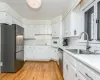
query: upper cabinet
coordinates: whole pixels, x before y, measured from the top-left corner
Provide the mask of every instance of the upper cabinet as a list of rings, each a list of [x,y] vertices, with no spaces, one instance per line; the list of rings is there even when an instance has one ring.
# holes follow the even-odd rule
[[[79,6],[73,10],[66,15],[63,20],[63,29],[64,33],[63,31],[63,37],[70,37],[75,36],[79,36],[79,35],[82,31],[81,32],[82,28],[82,16],[81,18],[82,15],[80,10],[80,6]]]
[[[57,37],[61,38],[62,34],[62,15],[58,16],[52,19],[51,21],[52,33],[52,37]]]
[[[52,37],[60,37],[60,28],[61,22],[57,22],[57,23],[52,24]]]
[[[5,12],[0,12],[0,23],[3,23],[12,24],[12,16],[8,14]]]
[[[47,24],[43,24],[45,25],[22,25],[24,26],[25,34],[24,33],[25,38],[34,38],[36,34],[37,35],[51,35],[52,34],[51,25]]]
[[[0,23],[4,23],[12,25],[10,24],[16,24],[21,26],[22,25],[22,21],[21,16],[16,13],[8,4],[4,3],[0,3]]]
[[[71,13],[69,13],[63,20],[63,37],[66,37],[70,36],[70,32],[71,20]]]

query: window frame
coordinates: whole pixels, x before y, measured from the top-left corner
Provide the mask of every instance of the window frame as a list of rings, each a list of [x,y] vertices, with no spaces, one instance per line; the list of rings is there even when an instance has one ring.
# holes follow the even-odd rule
[[[100,0],[89,0],[82,8],[81,6],[82,16],[82,26],[83,30],[80,31],[84,32],[84,27],[85,29],[84,25],[85,27],[84,22],[84,14],[87,10],[93,6],[94,6],[94,20],[95,18],[94,22],[95,20],[94,27],[95,25],[94,32],[97,32],[97,22],[96,24],[97,16],[98,16],[97,13],[97,8],[98,10],[97,5],[99,1],[100,3]],[[89,41],[90,43],[95,44],[100,44],[100,40],[97,40],[97,33],[94,33],[94,40],[93,41]],[[83,39],[85,38],[83,36],[81,40],[79,40],[79,43],[86,43],[88,41]]]
[[[95,9],[96,8],[95,5],[95,1],[93,2],[83,9],[83,23],[84,27],[83,25],[84,29],[85,32],[85,13],[90,9],[93,7],[94,7],[94,26],[96,25],[95,22],[96,21],[95,14],[96,14]],[[89,40],[91,41],[94,41],[95,39],[95,33],[93,33],[93,37],[94,35],[93,40]],[[86,41],[85,38],[85,36],[83,37],[84,41]],[[94,27],[94,31],[92,32],[95,32],[95,27]]]

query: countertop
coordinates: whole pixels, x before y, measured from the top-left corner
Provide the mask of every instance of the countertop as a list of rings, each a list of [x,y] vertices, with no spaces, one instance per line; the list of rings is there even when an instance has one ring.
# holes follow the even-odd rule
[[[78,54],[73,54],[73,53],[65,49],[68,49],[66,48],[65,48],[61,46],[59,47],[62,49],[67,53],[78,60],[91,68],[100,74],[100,55],[90,55],[82,54],[78,55],[80,54],[76,55]]]

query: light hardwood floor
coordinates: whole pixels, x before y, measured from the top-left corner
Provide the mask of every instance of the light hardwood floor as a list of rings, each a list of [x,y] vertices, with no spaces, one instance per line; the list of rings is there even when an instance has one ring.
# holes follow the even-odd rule
[[[0,80],[63,80],[63,78],[59,70],[57,63],[53,61],[49,61],[51,62],[25,62],[25,64],[21,70],[16,73],[0,73]]]

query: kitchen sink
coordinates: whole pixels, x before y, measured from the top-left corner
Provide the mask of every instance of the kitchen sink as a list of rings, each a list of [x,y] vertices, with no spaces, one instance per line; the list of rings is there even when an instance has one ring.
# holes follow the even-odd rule
[[[96,53],[96,54],[93,52],[80,49],[65,49],[73,53],[74,54],[84,54],[91,55],[95,55],[99,54],[100,55],[99,53]]]

